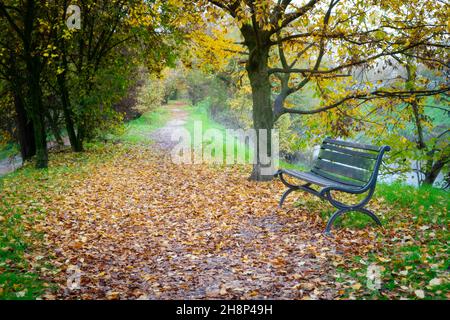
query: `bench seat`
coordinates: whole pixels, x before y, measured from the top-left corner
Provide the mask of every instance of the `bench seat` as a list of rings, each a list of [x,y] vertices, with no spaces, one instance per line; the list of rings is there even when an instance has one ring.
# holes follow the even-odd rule
[[[356,191],[361,189],[363,187],[358,187],[347,184],[342,183],[328,179],[324,177],[318,175],[312,172],[303,172],[292,170],[287,169],[283,169],[280,171],[290,176],[304,181],[313,184],[323,187],[333,187],[345,189],[350,189]]]

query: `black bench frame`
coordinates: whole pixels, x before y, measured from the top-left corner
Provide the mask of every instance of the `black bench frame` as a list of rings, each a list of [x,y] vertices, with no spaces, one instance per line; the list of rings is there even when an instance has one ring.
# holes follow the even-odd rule
[[[345,168],[339,162],[335,163],[331,161],[324,161],[317,159],[311,172],[307,173],[284,169],[279,170],[274,176],[279,177],[282,183],[288,187],[282,196],[279,205],[280,209],[288,195],[294,191],[299,190],[305,191],[329,202],[338,210],[331,217],[328,222],[324,233],[330,235],[332,226],[336,219],[348,212],[353,211],[360,212],[369,216],[381,227],[381,223],[378,217],[372,212],[365,208],[374,194],[379,171],[384,153],[392,149],[388,146],[381,147],[337,140],[326,138],[321,147],[321,155],[323,151],[327,152],[334,157],[343,158],[347,164],[353,165],[357,168],[349,167],[346,173]],[[339,174],[345,177],[347,174],[350,179],[360,175],[352,174],[353,172],[359,173],[358,161],[364,161],[365,157],[374,161],[373,169],[370,172],[370,177],[367,182],[354,183],[345,181],[327,173],[327,171],[317,167],[318,163],[329,170],[333,170],[339,169]],[[349,205],[343,203],[337,200],[332,197],[332,191],[343,192],[353,194],[362,194],[368,192],[367,196],[357,204]],[[285,175],[307,182],[304,184],[296,185],[289,182],[285,179]],[[317,185],[323,188],[320,190],[314,190],[310,185]]]

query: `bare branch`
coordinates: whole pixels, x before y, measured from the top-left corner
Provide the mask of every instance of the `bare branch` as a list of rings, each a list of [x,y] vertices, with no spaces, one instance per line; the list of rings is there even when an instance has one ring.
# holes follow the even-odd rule
[[[279,68],[273,68],[269,70],[269,74],[278,73],[289,73],[312,74],[328,74],[336,72],[350,67],[357,66],[361,65],[384,56],[391,56],[396,54],[403,53],[408,50],[412,48],[417,47],[423,43],[416,43],[395,51],[389,52],[382,52],[362,60],[356,61],[338,66],[330,69],[325,70],[321,70],[298,68],[287,69]]]
[[[282,81],[282,88],[281,93],[276,97],[274,104],[274,114],[277,119],[283,112],[284,103],[288,96],[299,90],[305,86],[311,80],[311,75],[309,75],[303,79],[300,83],[293,87],[289,87],[290,73],[286,73],[286,76],[284,77],[284,81]],[[332,10],[339,0],[331,0],[329,7],[324,17],[323,23],[324,27],[323,28],[325,33],[327,30]],[[313,70],[318,70],[322,61],[323,57],[325,53],[325,40],[323,37],[320,42],[320,47],[317,59]],[[282,50],[282,42],[279,42],[278,45],[280,49],[280,56],[282,63],[284,69],[292,69],[296,63],[296,59],[292,64],[288,66],[286,59]],[[305,52],[313,45],[311,45],[304,50]]]
[[[230,3],[226,4],[222,1],[218,0],[208,0],[210,3],[226,11],[234,18],[238,15],[237,14],[236,9],[237,9],[239,5],[239,1],[230,1]]]
[[[310,0],[309,2],[299,9],[297,11],[287,14],[281,24],[281,25],[276,24],[278,25],[277,26],[273,31],[272,29],[272,34],[274,34],[281,30],[287,26],[292,22],[299,18],[305,14],[315,6],[319,1],[320,0]]]
[[[8,21],[11,26],[16,32],[19,36],[19,37],[23,39],[24,37],[24,35],[22,31],[14,21],[14,20],[8,12],[7,8],[4,4],[0,2],[0,14],[4,16]]]
[[[277,118],[278,117],[285,113],[297,114],[308,115],[315,114],[327,111],[336,108],[346,102],[352,100],[359,100],[357,99],[367,100],[367,101],[379,98],[390,98],[395,97],[402,98],[408,97],[412,95],[421,96],[430,96],[449,91],[450,87],[440,89],[436,90],[420,90],[388,91],[378,90],[371,92],[367,93],[351,94],[343,98],[338,101],[326,106],[315,109],[310,110],[296,109],[282,108],[281,114],[277,114]]]

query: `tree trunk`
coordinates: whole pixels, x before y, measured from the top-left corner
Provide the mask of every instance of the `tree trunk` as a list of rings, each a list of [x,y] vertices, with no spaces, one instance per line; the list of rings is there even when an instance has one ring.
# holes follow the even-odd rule
[[[18,134],[18,141],[20,146],[21,156],[24,161],[29,160],[36,154],[36,148],[33,125],[27,115],[24,101],[22,95],[24,94],[21,92],[17,92],[18,88],[15,88],[13,93],[15,106],[16,118],[16,123]]]
[[[40,73],[36,66],[35,66],[37,58],[32,58],[32,61],[26,64],[30,64],[28,72],[30,110],[29,111],[30,117],[33,123],[34,132],[36,149],[36,168],[48,168],[48,157],[46,133],[42,104],[42,98],[40,85],[39,83]]]
[[[83,152],[83,145],[75,131],[75,127],[73,119],[73,115],[70,104],[69,92],[68,92],[65,75],[66,70],[58,76],[58,83],[61,94],[62,104],[64,116],[66,127],[71,145],[73,151],[78,152]]]
[[[426,170],[425,174],[425,178],[423,181],[423,185],[433,185],[439,174],[443,168],[446,162],[445,159],[439,159],[439,160],[433,163],[432,159],[428,161]]]
[[[62,52],[62,64],[63,72],[57,76],[57,80],[60,91],[65,122],[66,128],[71,146],[74,152],[83,152],[83,145],[82,141],[77,135],[75,130],[75,126],[73,114],[71,107],[70,97],[69,92],[67,85],[67,76],[66,78],[68,67],[67,52],[67,48],[65,39],[61,36],[60,44]],[[66,16],[68,1],[64,1],[63,21],[66,21]]]
[[[436,161],[433,161],[432,156],[436,151],[434,148],[426,154],[431,157],[426,163],[425,173],[424,171],[425,178],[422,182],[422,185],[433,185],[438,176],[445,164],[449,160],[442,158]],[[417,140],[416,142],[418,150],[425,150],[427,147],[424,136],[423,130],[422,119],[417,98],[413,98],[415,99],[410,103],[412,110],[414,119],[414,123],[417,131]],[[405,90],[415,90],[414,82],[416,79],[416,73],[409,62],[406,64],[407,78],[407,82],[405,86]]]
[[[60,129],[57,122],[57,116],[53,117],[52,116],[49,111],[47,107],[46,109],[45,114],[46,117],[52,133],[58,146],[60,147],[64,146],[64,142],[61,135]]]
[[[272,131],[274,124],[274,120],[271,95],[271,86],[268,69],[268,65],[269,49],[264,47],[255,47],[249,46],[250,52],[254,52],[250,56],[247,66],[247,70],[252,89],[253,111],[253,122],[257,135],[257,141],[255,141],[255,157],[256,162],[253,166],[253,170],[250,179],[257,181],[269,181],[273,179],[273,163],[271,137]]]
[[[46,131],[44,117],[44,113],[41,88],[40,83],[42,63],[40,57],[36,55],[35,51],[36,45],[33,40],[34,25],[36,21],[36,0],[27,0],[26,5],[26,10],[24,20],[24,30],[23,37],[24,51],[27,73],[28,95],[29,102],[28,107],[28,113],[33,123],[36,151],[36,168],[48,168],[48,155],[46,138]]]

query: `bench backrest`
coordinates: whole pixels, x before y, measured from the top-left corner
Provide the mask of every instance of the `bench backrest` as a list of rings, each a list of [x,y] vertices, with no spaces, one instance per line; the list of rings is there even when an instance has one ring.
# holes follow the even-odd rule
[[[367,185],[370,181],[374,173],[377,175],[384,151],[390,151],[389,146],[382,147],[343,141],[326,138],[322,144],[318,158],[311,171],[319,175],[337,182],[351,186],[362,187]]]

